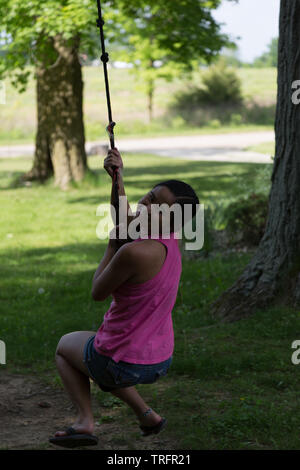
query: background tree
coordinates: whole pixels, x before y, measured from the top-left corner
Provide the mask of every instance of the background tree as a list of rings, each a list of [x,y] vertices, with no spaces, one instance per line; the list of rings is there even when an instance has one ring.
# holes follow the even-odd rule
[[[24,90],[31,72],[35,75],[37,90],[37,126],[35,155],[32,170],[25,176],[29,179],[45,180],[54,172],[56,184],[64,189],[71,180],[78,181],[82,179],[87,165],[84,142],[84,130],[82,114],[82,104],[83,84],[78,53],[81,46],[86,48],[90,46],[88,34],[92,16],[91,7],[89,0],[71,0],[45,1],[31,0],[24,2],[20,0],[0,0],[0,28],[2,39],[2,49],[6,53],[1,57],[0,77],[8,76],[20,91]]]
[[[20,90],[25,89],[30,73],[34,73],[37,85],[37,110],[38,122],[34,163],[26,178],[44,180],[54,173],[56,184],[63,188],[72,180],[78,181],[83,178],[87,166],[82,106],[83,85],[79,52],[85,52],[90,56],[95,50],[95,37],[99,51],[99,38],[95,34],[97,11],[95,0],[29,0],[0,0],[0,31],[4,54],[1,59],[0,70],[0,78],[8,75]],[[221,0],[196,1],[192,0],[179,0],[175,2],[165,2],[161,0],[103,0],[104,17],[107,21],[106,34],[114,29],[114,38],[123,39],[125,45],[132,51],[136,49],[134,64],[147,71],[145,77],[149,98],[153,96],[157,60],[163,60],[165,77],[170,74],[170,63],[173,69],[178,65],[183,65],[188,68],[192,59],[202,57],[207,60],[212,59],[226,42],[226,38],[220,33],[218,24],[212,19],[211,10],[219,5]],[[153,109],[150,102],[149,113]],[[159,68],[162,74],[163,69],[161,64]]]
[[[212,16],[212,10],[222,3],[218,0],[205,2],[190,0],[181,0],[170,3],[160,0],[139,0],[135,2],[130,2],[122,0],[117,3],[123,12],[111,10],[110,17],[115,32],[111,39],[116,38],[123,46],[119,53],[119,57],[126,62],[133,64],[133,71],[141,81],[148,98],[148,105],[149,121],[153,116],[153,100],[155,89],[155,81],[159,78],[170,80],[182,73],[189,71],[201,61],[208,63],[214,59],[223,46],[231,44],[226,36],[220,33],[220,28]]]
[[[276,146],[272,178],[272,184],[269,200],[269,209],[265,233],[254,256],[234,285],[221,295],[213,305],[212,314],[225,320],[235,320],[249,315],[257,309],[265,308],[275,303],[284,303],[299,307],[300,299],[300,200],[299,196],[300,174],[300,163],[299,159],[300,139],[299,129],[300,123],[300,107],[292,103],[292,82],[299,79],[300,67],[299,49],[300,45],[300,0],[281,0],[280,11],[278,69],[278,83],[277,106],[275,124]]]

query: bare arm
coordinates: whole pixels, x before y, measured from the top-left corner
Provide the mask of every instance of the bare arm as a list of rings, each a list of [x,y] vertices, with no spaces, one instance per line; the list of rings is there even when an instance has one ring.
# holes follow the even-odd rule
[[[105,253],[94,275],[92,289],[92,296],[95,301],[103,301],[122,284],[131,278],[136,273],[137,266],[131,244],[127,244],[123,246],[118,250],[115,246],[115,240],[110,240]]]
[[[119,190],[118,191],[119,196],[123,196],[126,197],[123,178],[123,162],[120,154],[118,149],[114,148],[109,150],[107,156],[104,161],[104,167],[108,174],[113,178],[113,171],[112,167],[118,167],[117,178]],[[125,208],[127,217],[127,226],[134,217],[132,212],[127,197],[126,199],[127,203]],[[115,197],[113,181],[112,180],[111,201],[111,205],[114,206],[116,202]]]
[[[109,242],[107,246],[106,250],[102,259],[93,277],[93,284],[96,279],[103,271],[105,268],[109,263],[117,251],[118,248],[114,240],[110,239],[109,238]]]
[[[134,267],[130,255],[131,252],[125,248],[121,250],[120,247],[126,240],[113,239],[110,237],[105,253],[93,277],[92,290],[92,297],[97,301],[105,300],[117,287],[131,277],[134,271]],[[118,167],[118,176],[119,196],[126,196],[123,180],[123,164],[121,156],[117,149],[109,150],[108,154],[104,161],[104,167],[108,174],[113,178],[113,166]],[[127,224],[132,220],[131,216],[132,212],[127,199]],[[115,205],[115,196],[113,184],[112,183],[111,200],[111,204]]]

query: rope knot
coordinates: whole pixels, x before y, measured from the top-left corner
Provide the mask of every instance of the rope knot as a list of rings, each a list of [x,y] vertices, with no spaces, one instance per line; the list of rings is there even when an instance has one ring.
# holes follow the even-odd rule
[[[101,17],[101,20],[98,18],[96,21],[97,28],[98,26],[99,28],[105,24],[103,19]]]
[[[109,54],[106,52],[102,54],[100,58],[103,63],[107,63],[109,60]]]

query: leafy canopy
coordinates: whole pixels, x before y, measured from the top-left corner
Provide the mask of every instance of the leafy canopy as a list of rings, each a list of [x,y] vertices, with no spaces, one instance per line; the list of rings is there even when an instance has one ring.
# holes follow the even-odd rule
[[[174,67],[190,68],[193,61],[201,58],[209,62],[227,42],[228,38],[220,33],[220,28],[211,15],[211,11],[219,6],[222,0],[178,0],[174,1],[150,0],[104,0],[102,6],[104,17],[106,21],[105,34],[111,40],[118,41],[134,63],[145,69],[149,67],[150,62],[165,65],[172,63]],[[0,0],[0,39],[1,51],[0,76],[10,75],[16,85],[26,86],[29,71],[25,68],[29,65],[49,65],[55,61],[58,53],[53,46],[56,37],[71,44],[74,39],[80,40],[80,50],[89,54],[96,49],[95,36],[97,12],[96,0]]]
[[[169,79],[182,71],[188,71],[200,60],[210,63],[223,46],[229,44],[228,37],[220,33],[220,27],[212,17],[212,10],[220,4],[220,0],[210,1],[180,0],[169,2],[158,0],[138,0],[134,2],[129,2],[125,0],[121,0],[113,4],[118,5],[118,9],[112,9],[109,14],[111,23],[110,40],[116,40],[121,46],[119,52],[119,58],[134,65],[134,70],[143,80],[149,93],[154,87],[154,80],[159,77]]]

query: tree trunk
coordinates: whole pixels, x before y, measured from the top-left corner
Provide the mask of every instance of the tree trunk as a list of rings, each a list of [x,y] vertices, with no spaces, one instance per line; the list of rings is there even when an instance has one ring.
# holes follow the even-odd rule
[[[148,103],[148,115],[149,123],[151,123],[153,119],[153,100],[155,88],[155,82],[153,76],[152,77],[151,75],[147,77],[146,82],[147,89]],[[154,60],[150,58],[149,63],[149,68],[150,74],[154,66]]]
[[[147,90],[148,98],[148,115],[149,123],[151,123],[153,119],[153,102],[154,88],[154,84],[152,80],[148,82]]]
[[[272,184],[269,200],[269,210],[265,233],[254,256],[234,285],[222,294],[212,306],[212,315],[226,321],[233,321],[248,316],[258,309],[263,309],[274,304],[283,304],[297,307],[300,303],[300,199],[299,195],[300,175],[300,120],[299,107],[292,103],[292,82],[300,78],[300,0],[281,0],[278,63],[278,84],[277,105],[275,125],[276,147],[272,179]]]
[[[83,87],[81,68],[78,56],[79,39],[75,38],[69,46],[58,37],[53,40],[53,49],[56,53],[57,59],[50,67],[44,62],[36,68],[37,90],[37,108],[38,124],[36,136],[36,144],[34,161],[32,169],[25,177],[27,179],[44,181],[54,173],[55,184],[64,190],[71,181],[80,181],[84,176],[87,165],[87,160],[85,150],[85,142],[82,105]]]

